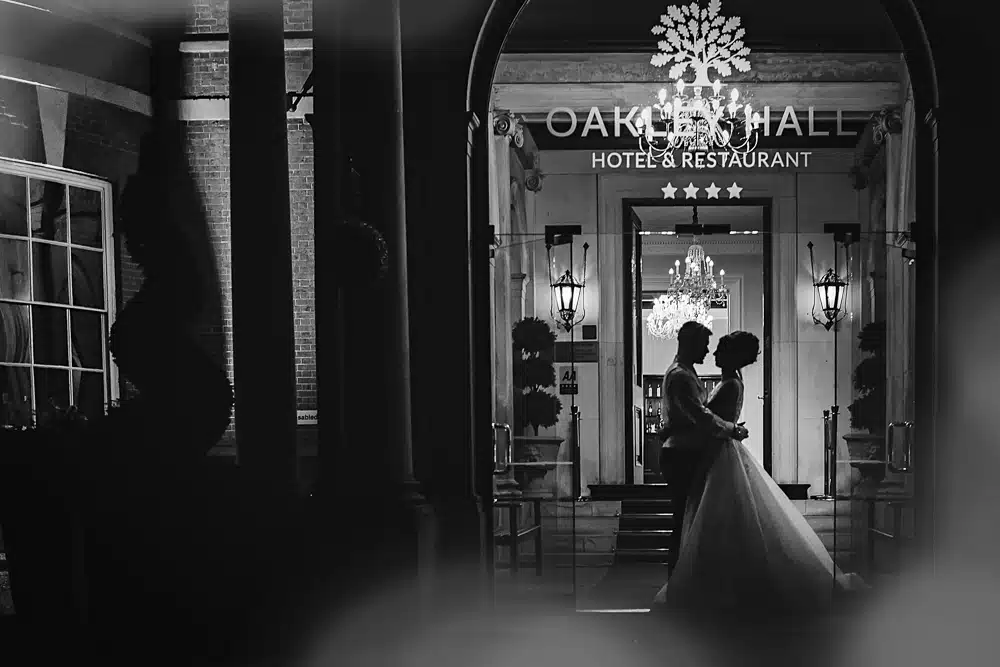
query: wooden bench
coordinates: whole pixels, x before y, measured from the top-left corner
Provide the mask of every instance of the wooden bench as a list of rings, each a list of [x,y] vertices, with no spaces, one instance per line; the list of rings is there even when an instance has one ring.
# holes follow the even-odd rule
[[[541,510],[541,498],[534,498],[526,497],[521,499],[494,499],[494,508],[501,510],[507,509],[510,529],[504,530],[495,530],[493,537],[494,547],[509,546],[511,550],[510,562],[506,564],[497,563],[497,567],[508,568],[515,574],[520,570],[520,542],[533,537],[535,550],[535,576],[541,576],[543,572]],[[520,528],[521,510],[528,503],[532,503],[534,510],[533,524],[525,528]]]

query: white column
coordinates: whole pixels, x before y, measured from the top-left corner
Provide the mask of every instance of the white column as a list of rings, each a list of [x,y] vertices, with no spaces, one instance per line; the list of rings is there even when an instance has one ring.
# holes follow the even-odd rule
[[[491,116],[492,134],[489,148],[491,169],[490,206],[490,222],[499,241],[499,245],[494,253],[492,278],[494,345],[494,422],[512,425],[513,413],[512,409],[513,393],[512,373],[513,369],[511,264],[512,253],[520,251],[511,225],[511,153],[510,144],[520,130],[517,122],[508,112],[496,111]]]

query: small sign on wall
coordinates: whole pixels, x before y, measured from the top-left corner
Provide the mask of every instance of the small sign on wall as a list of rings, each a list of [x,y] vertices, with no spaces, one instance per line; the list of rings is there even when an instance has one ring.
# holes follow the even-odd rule
[[[558,369],[559,377],[559,391],[560,395],[574,395],[578,394],[577,369],[571,366],[565,366]]]
[[[318,425],[318,410],[297,410],[297,426],[314,425]]]

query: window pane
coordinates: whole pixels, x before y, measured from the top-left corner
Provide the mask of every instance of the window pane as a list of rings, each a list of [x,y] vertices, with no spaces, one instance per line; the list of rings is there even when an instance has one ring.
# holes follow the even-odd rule
[[[49,365],[68,366],[67,351],[67,327],[66,310],[59,308],[36,306],[32,306],[33,324],[33,338],[35,363]]]
[[[104,258],[102,253],[90,250],[72,249],[73,263],[73,305],[96,308],[104,308],[104,278],[103,274]]]
[[[31,202],[31,228],[33,237],[51,240],[66,241],[66,189],[63,184],[39,179],[29,179]]]
[[[8,174],[0,174],[0,234],[7,234],[21,236],[27,236],[27,207],[26,203],[27,187],[26,179],[22,177]]]
[[[35,379],[35,398],[36,416],[38,424],[44,424],[54,417],[56,412],[65,411],[69,406],[69,383],[70,379],[68,370],[36,368],[34,373]]]
[[[28,301],[30,297],[29,245],[27,241],[0,238],[0,298],[23,300]]]
[[[67,247],[41,243],[32,243],[34,284],[34,300],[53,303],[68,303],[67,264]]]
[[[30,373],[29,368],[4,366],[0,364],[0,425],[21,426],[31,426],[31,390]]]
[[[84,189],[70,186],[69,191],[70,240],[72,244],[97,248],[101,248],[103,240],[102,235],[101,193],[97,191]]]
[[[87,311],[72,311],[71,316],[73,343],[73,366],[102,370],[103,342],[104,338],[101,314]]]
[[[103,372],[74,371],[73,378],[74,406],[89,419],[95,419],[104,414],[105,406],[104,381]]]
[[[29,306],[0,302],[0,362],[30,363],[30,335]]]

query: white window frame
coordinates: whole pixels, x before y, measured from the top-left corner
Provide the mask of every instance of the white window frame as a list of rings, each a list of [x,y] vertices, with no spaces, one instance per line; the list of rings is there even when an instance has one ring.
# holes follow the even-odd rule
[[[105,329],[102,333],[103,354],[102,359],[102,372],[105,376],[106,390],[105,412],[120,399],[119,372],[111,353],[108,334],[117,314],[116,251],[114,241],[113,192],[111,184],[107,180],[75,170],[29,162],[0,156],[0,173],[33,179],[60,183],[66,186],[99,192],[101,197],[103,247],[99,250],[95,248],[87,248],[91,252],[102,252],[104,260],[104,310],[85,308],[87,312],[103,312],[105,316]],[[29,342],[32,351],[29,366],[32,385],[31,397],[32,419],[36,418],[37,413],[35,383],[35,367],[47,367],[36,363],[33,347],[34,343],[33,314],[29,306],[29,327],[31,331]],[[24,241],[30,239],[30,196],[25,213],[29,226],[29,236],[0,234],[0,238]],[[68,304],[51,304],[35,301],[33,293],[32,299],[26,303],[32,305],[48,305],[65,309],[70,312],[80,309],[72,305],[72,298]],[[34,285],[33,252],[29,253],[30,279]],[[71,234],[68,242],[55,242],[56,245],[65,245],[68,256],[73,257],[70,251],[72,239]],[[67,229],[72,225],[72,211],[68,210]],[[75,404],[71,386],[69,395],[70,405]],[[69,371],[72,379],[72,360],[68,359]]]

